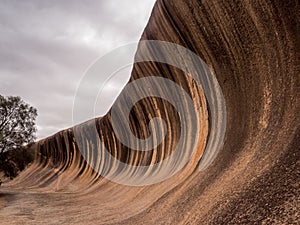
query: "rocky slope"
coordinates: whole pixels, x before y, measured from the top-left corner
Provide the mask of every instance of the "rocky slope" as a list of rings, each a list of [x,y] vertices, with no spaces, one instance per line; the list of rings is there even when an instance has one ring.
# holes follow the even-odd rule
[[[218,102],[221,96],[213,95],[214,104],[209,104],[209,98],[204,86],[195,82],[188,73],[166,63],[150,62],[136,62],[129,83],[158,74],[156,78],[166,78],[178,84],[188,95],[179,104],[184,110],[190,97],[194,107],[193,113],[186,109],[187,129],[183,129],[179,121],[182,117],[171,103],[161,98],[147,97],[138,102],[130,112],[130,125],[132,133],[140,139],[154,138],[148,126],[149,121],[157,116],[165,120],[166,135],[162,142],[150,151],[139,151],[129,148],[119,140],[112,126],[112,110],[105,116],[60,132],[39,142],[37,149],[37,158],[34,164],[17,178],[1,189],[0,218],[1,224],[188,224],[294,224],[300,223],[299,207],[300,203],[299,118],[299,1],[233,1],[159,0],[155,5],[150,19],[141,40],[158,40],[170,42],[183,46],[200,56],[208,66],[211,74],[217,79],[222,91],[226,106],[226,124],[225,137],[219,152],[214,160],[205,169],[203,160],[212,149],[207,147],[211,139],[218,143],[215,128],[223,129],[214,120],[222,117]],[[181,166],[181,170],[161,182],[148,185],[124,185],[122,178],[130,179],[135,184],[172,171]],[[163,92],[169,92],[168,86],[146,80],[129,97],[143,96],[147,88],[155,89],[159,86]],[[170,163],[165,167],[154,167],[174,154],[183,134],[185,141],[175,164]],[[141,54],[156,54],[154,50],[141,44],[137,52],[136,59]],[[118,100],[115,104],[121,122],[126,113]],[[95,131],[102,142],[93,143]],[[108,150],[109,156],[98,150],[103,146]],[[164,50],[160,54],[167,58],[173,57]],[[131,166],[120,168],[118,162]],[[182,167],[179,159],[188,160]],[[139,173],[136,167],[147,168]],[[124,90],[120,98],[126,95]]]

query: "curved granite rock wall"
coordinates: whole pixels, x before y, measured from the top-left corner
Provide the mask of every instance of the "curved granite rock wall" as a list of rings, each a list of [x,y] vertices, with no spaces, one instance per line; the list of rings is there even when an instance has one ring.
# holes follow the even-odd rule
[[[217,79],[222,90],[226,104],[226,132],[222,147],[216,158],[210,166],[204,170],[199,169],[211,129],[211,113],[201,86],[197,84],[184,72],[166,64],[150,62],[141,62],[134,65],[130,83],[140,78],[154,75],[170,79],[182,87],[192,99],[195,107],[196,122],[190,121],[198,132],[196,136],[188,130],[182,131],[179,122],[180,118],[173,105],[162,99],[150,97],[142,100],[132,110],[130,116],[130,125],[133,132],[138,138],[146,138],[151,134],[147,123],[154,117],[163,118],[166,123],[167,131],[165,140],[152,151],[142,152],[136,151],[125,146],[117,139],[111,125],[111,112],[104,116],[58,133],[37,143],[37,158],[35,163],[15,180],[2,189],[6,195],[2,197],[5,205],[0,211],[1,220],[5,224],[34,224],[38,223],[61,224],[220,224],[239,223],[268,223],[289,224],[299,222],[299,186],[300,180],[299,145],[299,71],[299,1],[233,1],[159,0],[155,5],[149,22],[142,36],[142,40],[158,40],[176,43],[189,49],[201,57],[208,65],[212,73]],[[98,145],[93,145],[86,142],[86,137],[92,137],[91,129],[95,123],[98,135],[112,157],[132,166],[148,166],[162,161],[172,154],[182,132],[186,136],[187,148],[194,148],[193,155],[183,169],[170,178],[160,183],[144,186],[132,186],[115,183],[100,175],[99,171],[109,170],[115,162],[99,162],[104,158],[94,153]],[[78,148],[79,142],[88,145],[84,158]],[[135,175],[135,170],[128,170],[125,175],[130,177]],[[74,131],[82,134],[80,141],[74,137]],[[139,95],[143,92],[142,88],[132,94]],[[145,178],[151,176],[151,172],[145,171]],[[157,85],[144,83],[152,88]],[[118,175],[118,169],[114,169],[114,174]]]

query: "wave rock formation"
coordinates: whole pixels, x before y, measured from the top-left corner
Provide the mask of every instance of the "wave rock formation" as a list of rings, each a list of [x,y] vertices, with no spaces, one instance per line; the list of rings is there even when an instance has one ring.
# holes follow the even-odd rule
[[[112,110],[102,117],[60,132],[37,143],[37,156],[35,162],[15,179],[0,189],[0,224],[230,224],[245,223],[286,224],[299,223],[300,188],[299,133],[299,110],[299,1],[235,1],[157,0],[150,19],[143,33],[137,54],[155,54],[151,47],[143,48],[142,40],[160,40],[183,46],[199,56],[208,65],[207,69],[220,85],[226,106],[220,107],[218,94],[212,96],[211,106],[204,86],[195,82],[189,74],[169,64],[147,61],[135,63],[127,86],[140,79],[156,75],[156,83],[146,79],[127,98],[143,97],[148,89],[176,96],[178,92],[171,92],[160,78],[165,78],[177,85],[188,95],[177,104],[185,111],[188,123],[184,130],[180,122],[183,116],[172,103],[162,98],[151,96],[138,101],[130,111],[129,126],[134,136],[141,140],[152,139],[144,145],[154,144],[150,151],[139,151],[129,147],[119,140],[112,123]],[[114,105],[118,113],[118,123],[122,124],[126,114],[121,101],[126,94],[124,90]],[[174,154],[176,146],[183,141],[175,162],[156,167]],[[157,182],[142,183],[155,176],[162,177],[169,172],[173,175]],[[164,138],[160,143],[156,138],[160,128],[166,131]],[[151,128],[149,121],[162,121],[154,118],[160,118],[164,121]],[[192,99],[193,111],[187,109],[188,99]],[[218,154],[206,146],[218,145]],[[162,50],[160,54],[167,58],[173,57]],[[106,155],[98,150],[103,146],[107,149]],[[95,135],[101,142],[91,142]],[[120,168],[117,162],[130,166]],[[225,135],[220,141],[222,128]],[[123,184],[129,180],[134,185]],[[137,168],[145,168],[141,173]]]

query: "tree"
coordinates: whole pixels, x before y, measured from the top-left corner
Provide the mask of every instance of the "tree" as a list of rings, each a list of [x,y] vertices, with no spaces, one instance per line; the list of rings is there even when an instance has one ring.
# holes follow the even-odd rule
[[[5,154],[8,152],[14,150],[20,149],[25,146],[33,142],[36,138],[35,133],[36,133],[35,120],[37,116],[37,110],[33,107],[26,103],[19,97],[10,96],[6,97],[0,95],[0,169],[8,165],[6,162],[10,161],[6,156],[11,154]]]

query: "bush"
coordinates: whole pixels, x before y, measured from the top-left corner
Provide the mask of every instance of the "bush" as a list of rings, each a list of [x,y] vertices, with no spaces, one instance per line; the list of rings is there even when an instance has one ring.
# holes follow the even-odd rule
[[[35,144],[31,144],[24,147],[14,150],[3,153],[0,157],[0,171],[4,172],[4,175],[9,178],[12,179],[15,177],[30,164],[34,160],[35,156]]]

